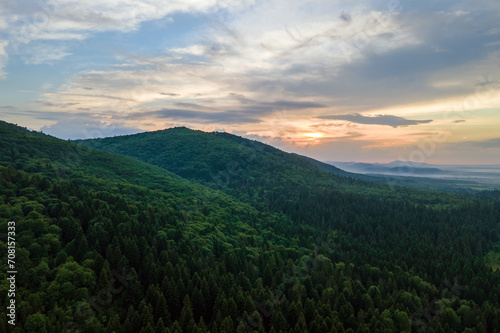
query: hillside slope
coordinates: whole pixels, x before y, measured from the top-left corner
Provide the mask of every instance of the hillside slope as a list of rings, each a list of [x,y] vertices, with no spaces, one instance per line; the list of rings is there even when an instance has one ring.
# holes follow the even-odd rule
[[[294,154],[290,154],[260,142],[246,139],[227,133],[214,132],[210,133],[180,127],[170,129],[117,137],[75,141],[79,144],[94,148],[137,158],[141,160],[161,167],[187,179],[193,180],[216,189],[221,189],[251,203],[253,198],[260,198],[260,204],[273,200],[269,194],[280,195],[284,192],[288,194],[296,192],[297,188],[338,190],[344,193],[360,193],[364,196],[370,195],[390,197],[410,196],[414,200],[429,203],[443,200],[444,195],[439,192],[408,190],[403,187],[384,184],[385,180],[363,175],[352,174],[315,160]],[[457,196],[447,195],[446,200],[453,201]]]
[[[261,211],[283,214],[297,225],[311,226],[320,232],[337,235],[337,241],[342,249],[339,260],[351,262],[358,265],[368,264],[390,270],[400,267],[410,268],[419,275],[426,276],[429,282],[438,285],[448,276],[470,281],[477,269],[488,276],[492,273],[481,260],[499,239],[500,207],[497,194],[493,193],[490,200],[473,195],[448,193],[366,182],[347,176],[344,172],[333,167],[323,171],[314,162],[295,155],[286,153],[264,144],[225,133],[205,133],[180,127],[166,130],[127,136],[83,141],[79,143],[101,149],[136,157],[211,187],[220,189],[241,201],[248,202]],[[453,259],[449,264],[444,265],[452,255]],[[483,292],[487,294],[492,291],[487,287]]]
[[[278,183],[282,181],[294,181],[303,183],[309,181],[298,175],[305,174],[314,175],[316,180],[322,176],[326,179],[313,164],[297,156],[285,153],[268,145],[255,141],[247,140],[230,134],[217,132],[209,133],[180,127],[172,129],[111,138],[77,141],[81,144],[98,149],[135,157],[147,162],[167,169],[185,178],[199,181],[216,188],[223,188],[242,189],[243,193],[252,185],[258,183]],[[280,178],[276,179],[277,174]]]
[[[7,221],[16,221],[17,325],[13,331],[4,312],[0,317],[0,332],[33,332],[280,332],[377,332],[430,331],[461,332],[468,328],[490,332],[499,326],[500,271],[495,272],[481,260],[497,239],[494,231],[500,217],[497,196],[454,196],[400,189],[394,190],[327,174],[308,162],[271,148],[253,151],[237,137],[215,134],[216,142],[201,133],[183,130],[183,143],[203,147],[201,156],[193,154],[196,148],[174,149],[167,139],[157,143],[156,154],[164,158],[162,147],[168,150],[180,169],[206,163],[209,174],[222,171],[210,168],[221,159],[253,153],[256,157],[239,168],[225,169],[231,178],[222,185],[210,178],[206,183],[222,190],[214,190],[137,159],[91,149],[0,122],[0,230],[7,230]],[[6,258],[8,246],[1,240],[1,295],[8,290]],[[0,299],[1,312],[5,311],[8,297]],[[436,301],[444,311],[433,311]],[[126,143],[132,150],[135,144],[132,140]],[[238,195],[248,190],[252,195]]]
[[[200,280],[194,280],[198,292],[210,285],[211,292],[204,290],[210,310],[204,313],[208,325],[212,320],[212,309],[216,296],[222,293],[220,281],[235,276],[240,270],[259,271],[253,259],[272,250],[294,261],[313,252],[309,243],[306,249],[293,240],[293,233],[284,238],[285,229],[290,232],[289,222],[278,216],[263,215],[248,205],[237,201],[224,194],[187,181],[163,169],[130,158],[85,148],[45,135],[0,122],[0,230],[7,230],[7,221],[16,221],[17,272],[18,332],[45,332],[79,331],[105,332],[107,327],[122,327],[124,332],[140,331],[150,326],[157,327],[160,317],[166,327],[189,324],[174,320],[180,316],[179,305],[189,293],[181,289],[192,285],[194,272]],[[109,282],[121,278],[129,285],[110,306],[105,300],[95,306],[95,296],[110,290]],[[7,245],[2,238],[2,282],[0,288],[3,294],[8,288],[7,273]],[[144,316],[144,311],[165,297],[169,300],[160,311],[146,317],[143,323],[133,318]],[[12,331],[3,314],[0,320],[0,332]],[[195,303],[193,311],[197,322],[202,314],[200,304]],[[305,234],[312,238],[314,233],[295,227],[296,234]],[[223,287],[235,287],[240,283],[229,279]],[[7,298],[2,298],[2,313],[6,308]],[[180,287],[180,273],[186,282]],[[218,323],[209,325],[216,331]],[[168,290],[170,283],[177,287]]]

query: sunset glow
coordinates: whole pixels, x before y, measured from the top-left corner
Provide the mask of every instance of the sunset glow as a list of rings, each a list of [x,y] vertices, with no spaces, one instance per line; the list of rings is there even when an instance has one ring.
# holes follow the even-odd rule
[[[320,138],[324,136],[322,133],[307,133],[309,134],[305,134],[305,136],[312,138]]]
[[[498,65],[500,54],[499,31],[500,10],[498,2],[485,1],[480,7],[466,1],[450,4],[400,3],[396,6],[368,1],[356,3],[319,0],[305,4],[301,1],[174,1],[170,7],[154,0],[145,5],[118,0],[110,4],[86,3],[78,6],[79,18],[74,15],[75,10],[69,2],[61,1],[47,13],[38,7],[6,6],[0,14],[0,79],[0,119],[66,139],[112,136],[183,126],[206,131],[224,131],[265,142],[285,150],[327,160],[388,162],[410,154],[421,145],[431,143],[436,147],[425,159],[431,164],[448,162],[500,164],[500,69]],[[50,16],[44,23],[23,27],[40,13]],[[81,18],[92,17],[94,12],[110,19],[83,23]]]

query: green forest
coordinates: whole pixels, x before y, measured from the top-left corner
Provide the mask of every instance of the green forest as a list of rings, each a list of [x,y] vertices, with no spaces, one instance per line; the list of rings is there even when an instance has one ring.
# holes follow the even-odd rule
[[[500,332],[500,191],[467,192],[441,191],[406,187],[360,178],[332,167],[327,172],[310,159],[284,152],[267,145],[225,133],[209,133],[180,128],[102,139],[66,141],[0,121],[0,209],[1,303],[0,332],[73,332],[138,333],[271,332],[275,333],[342,332]],[[10,220],[16,223],[16,326],[8,323],[9,290],[7,233]]]

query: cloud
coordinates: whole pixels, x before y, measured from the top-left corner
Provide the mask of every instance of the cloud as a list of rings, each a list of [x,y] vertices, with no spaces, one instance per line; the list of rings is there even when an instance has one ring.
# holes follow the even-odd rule
[[[252,100],[247,98],[242,94],[233,93],[229,93],[229,96],[237,100],[242,104],[246,104],[253,103],[253,101]]]
[[[35,65],[42,64],[49,64],[68,56],[72,54],[68,52],[68,48],[64,46],[57,46],[45,44],[39,44],[29,48],[28,55],[24,57],[25,64],[31,64]]]
[[[330,57],[331,65],[311,61],[309,64],[294,64],[293,71],[298,72],[319,73],[316,79],[297,81],[291,80],[285,84],[284,89],[297,94],[318,94],[324,96],[329,95],[336,100],[336,105],[343,108],[354,106],[353,110],[362,111],[414,103],[421,103],[423,99],[430,101],[442,98],[465,98],[467,94],[472,95],[478,75],[484,75],[479,68],[498,74],[494,51],[484,44],[498,39],[498,35],[487,34],[488,27],[496,25],[500,16],[497,11],[486,13],[481,9],[471,9],[470,13],[457,16],[449,4],[443,4],[439,8],[427,9],[428,2],[411,4],[404,1],[403,7],[397,15],[381,16],[383,24],[381,28],[369,29],[374,22],[367,20],[367,29],[361,30],[350,39],[340,40],[339,44],[350,61],[338,65],[336,71],[331,70],[336,67],[334,60]],[[320,78],[321,72],[332,72],[331,79]],[[480,18],[481,25],[474,21]],[[380,13],[374,12],[377,18]],[[357,21],[354,14],[353,22]],[[409,36],[409,41],[403,40]]]
[[[7,115],[15,115],[28,117],[31,119],[36,119],[52,121],[64,120],[73,119],[84,119],[94,121],[94,118],[98,118],[98,115],[94,115],[87,113],[82,112],[70,113],[63,111],[41,111],[25,110],[12,107],[0,107],[8,110],[3,112]]]
[[[477,148],[490,149],[500,149],[500,138],[493,138],[493,139],[474,141],[466,141],[458,143],[448,144],[451,146],[459,147],[462,149],[468,149],[472,148],[477,149]]]
[[[70,107],[81,104],[79,103],[63,103],[61,104],[44,101],[35,101],[35,103],[38,103],[45,106],[54,107],[66,108]]]
[[[205,46],[201,45],[193,45],[183,48],[178,48],[170,49],[170,51],[175,53],[182,54],[198,56],[202,55],[207,52]]]
[[[350,22],[352,20],[351,15],[347,12],[342,12],[340,16],[340,18],[344,21]]]
[[[257,115],[262,116],[268,115],[279,111],[283,112],[297,110],[314,109],[318,109],[325,108],[328,106],[318,103],[312,102],[290,101],[261,102],[246,100],[244,106],[239,106],[235,109],[229,110],[227,111],[234,112],[245,112],[249,114]]]
[[[390,126],[396,128],[396,127],[405,126],[415,125],[432,122],[432,120],[411,120],[396,116],[390,115],[364,116],[360,114],[357,113],[353,114],[339,115],[335,115],[319,116],[318,118],[322,119],[343,120],[355,123],[362,124],[385,125]]]
[[[143,22],[158,20],[174,13],[200,13],[215,12],[219,10],[226,10],[230,12],[239,11],[251,5],[253,1],[237,0],[231,0],[220,2],[205,0],[170,0],[166,2],[159,0],[138,1],[122,0],[117,0],[102,2],[94,2],[70,0],[35,4],[27,0],[9,1],[4,4],[0,19],[7,22],[8,27],[13,28],[10,32],[11,39],[19,43],[25,44],[34,40],[49,39],[67,40],[72,39],[85,39],[89,33],[108,31],[130,31],[138,29]]]
[[[327,106],[319,103],[311,102],[289,101],[275,101],[277,102],[263,103],[261,104],[264,106],[270,106],[274,108],[287,108],[296,110],[300,109],[319,108],[324,108]]]
[[[132,119],[163,118],[167,118],[175,120],[183,120],[197,123],[210,124],[212,123],[217,124],[230,124],[253,123],[257,123],[261,121],[257,118],[253,117],[249,114],[244,112],[231,111],[215,112],[196,111],[192,110],[178,109],[164,109],[155,111],[139,112],[128,114],[123,118]]]
[[[48,126],[43,126],[40,131],[62,139],[79,139],[100,138],[121,135],[135,134],[143,131],[139,129],[127,126],[121,123],[117,123],[107,124],[100,121],[87,118],[70,118],[66,119],[60,120],[55,124]]]
[[[8,55],[5,49],[8,46],[9,42],[5,40],[0,40],[0,80],[5,79],[7,75],[4,71],[4,67],[6,66],[8,59]]]
[[[300,1],[274,0],[258,6],[250,7],[233,18],[214,15],[210,18],[212,23],[207,29],[177,46],[172,46],[167,53],[150,57],[124,54],[121,64],[113,64],[120,69],[81,72],[63,87],[69,93],[86,86],[104,94],[135,100],[131,104],[136,107],[163,99],[198,104],[199,99],[211,100],[226,110],[246,111],[261,115],[272,113],[277,109],[297,110],[311,108],[326,113],[327,105],[333,105],[345,113],[382,108],[441,97],[474,92],[468,83],[475,78],[469,69],[456,69],[472,59],[484,60],[486,52],[474,38],[483,34],[462,19],[469,14],[456,15],[452,5],[444,4],[428,19],[419,10],[419,5],[403,4],[401,9],[393,10],[384,3],[361,3],[355,6],[347,2],[335,4],[320,0],[310,4],[306,10],[298,10],[303,7]],[[317,105],[299,105],[285,102],[272,105],[265,101],[287,101],[293,95],[293,99],[314,101]],[[462,50],[469,40],[478,46],[477,50]],[[446,36],[435,37],[443,25],[448,27]],[[231,2],[226,5],[242,8],[251,4]],[[459,60],[447,61],[455,53],[464,54]],[[227,103],[228,95],[245,106]],[[435,89],[443,81],[459,83]],[[192,6],[210,12],[205,3]],[[447,52],[435,52],[435,46],[442,46]],[[147,9],[141,7],[137,13],[146,13]],[[285,12],[279,10],[283,6],[289,9]],[[448,72],[438,71],[447,66]],[[346,15],[345,6],[351,10]],[[460,38],[467,38],[463,44]],[[102,110],[107,106],[102,102]]]
[[[193,103],[177,102],[173,104],[174,105],[181,108],[186,108],[203,109],[214,109],[212,108],[201,105]]]
[[[39,40],[43,40],[47,41],[52,40],[60,41],[79,40],[83,40],[89,37],[89,34],[74,33],[56,32],[42,32],[38,34],[37,39]]]
[[[483,108],[498,108],[500,104],[498,47],[500,13],[490,1],[481,1],[481,7],[463,0],[453,1],[394,2],[378,1],[314,0],[305,4],[300,0],[273,0],[262,2],[243,1],[175,0],[165,3],[158,0],[139,1],[113,0],[102,3],[65,0],[29,6],[30,0],[9,1],[0,16],[0,30],[4,19],[7,30],[3,35],[11,41],[7,50],[13,49],[12,43],[20,45],[19,54],[33,63],[55,63],[61,59],[62,81],[40,93],[31,87],[32,100],[41,99],[43,110],[60,111],[63,106],[77,111],[92,111],[96,120],[113,119],[135,128],[135,120],[163,125],[162,119],[172,119],[183,125],[195,124],[197,128],[207,130],[222,127],[271,138],[278,137],[288,144],[313,131],[326,134],[323,138],[346,138],[358,143],[362,140],[347,135],[355,126],[365,140],[358,150],[359,156],[378,145],[412,145],[419,136],[406,126],[431,123],[425,130],[448,132],[457,116],[440,122],[439,113],[468,110],[478,113]],[[493,116],[479,119],[472,116],[463,127],[474,129],[491,120]],[[356,124],[377,124],[399,128],[391,131]],[[35,45],[47,45],[46,56],[36,55]],[[67,52],[84,61],[70,67]],[[478,76],[486,76],[491,84],[478,86]],[[32,17],[49,18],[32,25]],[[478,97],[478,87],[488,94]],[[48,49],[61,47],[59,54]],[[100,49],[94,46],[99,43],[107,46]],[[450,136],[463,138],[463,133]]]
[[[230,133],[238,136],[243,136],[248,133],[246,131],[242,131],[234,130]]]
[[[21,0],[17,1],[5,1],[0,4],[0,36],[6,36],[6,41],[0,41],[0,79],[4,79],[6,75],[3,70],[7,61],[7,53],[4,48],[10,44],[9,54],[24,54],[23,59],[28,65],[51,64],[73,54],[79,43],[102,32],[116,32],[125,33],[139,30],[142,24],[148,22],[157,22],[163,19],[167,22],[173,22],[166,16],[181,13],[197,14],[236,13],[254,4],[252,0],[228,0],[222,1],[200,0],[171,0],[167,2],[160,0],[144,0],[140,1],[122,0],[112,0],[103,2],[67,0],[35,2],[31,0]],[[185,53],[197,53],[196,47],[187,45]],[[31,44],[43,41],[47,45],[32,48]],[[183,53],[180,47],[179,52]]]

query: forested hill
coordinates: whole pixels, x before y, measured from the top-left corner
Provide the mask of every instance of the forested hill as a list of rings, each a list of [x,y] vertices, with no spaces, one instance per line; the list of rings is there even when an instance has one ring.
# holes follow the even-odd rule
[[[497,332],[500,325],[500,270],[495,270],[500,214],[498,192],[481,196],[444,194],[369,183],[325,173],[308,161],[267,146],[224,133],[205,133],[184,128],[83,142],[88,145],[126,155],[100,151],[0,122],[0,232],[5,232],[8,221],[16,221],[17,316],[15,329],[7,323],[7,248],[4,237],[1,243],[0,332],[269,332]]]
[[[102,139],[80,140],[76,143],[97,149],[133,157],[161,167],[187,179],[194,180],[215,189],[220,189],[250,203],[255,198],[254,204],[261,206],[275,200],[276,196],[297,194],[297,189],[337,189],[346,192],[389,197],[398,197],[410,195],[414,199],[430,202],[442,200],[443,196],[440,192],[438,198],[430,191],[410,191],[404,187],[361,181],[359,180],[374,180],[373,177],[348,173],[330,165],[325,169],[320,162],[297,155],[287,153],[266,144],[227,133],[215,132],[210,133],[181,127],[164,130]],[[377,178],[376,182],[385,181]]]
[[[223,301],[234,301],[239,286],[255,285],[256,273],[265,267],[256,266],[257,260],[267,265],[273,253],[281,253],[281,260],[297,260],[312,253],[313,231],[296,227],[291,234],[290,222],[282,217],[262,214],[246,204],[237,201],[224,194],[187,181],[165,170],[134,159],[81,147],[37,132],[33,132],[0,121],[0,226],[3,236],[1,244],[1,301],[0,332],[147,332],[151,329],[175,332],[187,331],[186,327],[199,327],[216,331],[225,319],[226,332],[233,332],[238,322],[225,310],[215,318],[220,309],[215,303],[225,291],[229,296]],[[15,331],[7,322],[5,311],[8,299],[6,234],[8,221],[16,221],[17,317]],[[111,305],[107,299],[96,302],[96,296],[113,291]],[[309,235],[299,243],[293,240],[294,233]],[[231,310],[231,314],[243,316],[242,306]],[[115,290],[123,289],[116,280],[122,281],[127,288],[115,296]],[[249,289],[244,294],[250,310],[254,304],[248,303]],[[262,292],[268,292],[270,287],[266,285]]]
[[[225,188],[240,189],[240,193],[245,192],[259,184],[264,184],[284,182],[301,183],[324,181],[329,178],[310,162],[292,154],[288,154],[268,145],[226,133],[216,132],[210,133],[188,129],[184,127],[180,127],[164,130],[111,138],[77,141],[81,144],[98,149],[135,157],[152,164],[160,166],[185,178],[199,181],[216,188]]]
[[[101,139],[75,141],[78,143],[98,149],[135,157],[164,168],[188,179],[195,180],[213,188],[230,190],[239,196],[247,196],[262,185],[280,187],[287,182],[291,185],[308,183],[314,186],[327,186],[343,187],[344,191],[352,190],[358,180],[390,186],[391,191],[397,186],[424,188],[455,190],[459,187],[450,182],[422,179],[418,181],[411,177],[393,176],[375,176],[346,172],[334,166],[300,155],[287,153],[266,144],[227,133],[219,132],[209,133],[180,127],[165,130]],[[364,184],[359,190],[366,191],[370,184]],[[385,186],[375,186],[379,192]],[[327,177],[326,173],[332,174],[339,177]]]

